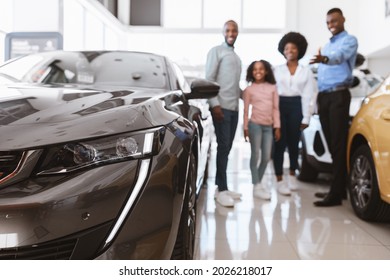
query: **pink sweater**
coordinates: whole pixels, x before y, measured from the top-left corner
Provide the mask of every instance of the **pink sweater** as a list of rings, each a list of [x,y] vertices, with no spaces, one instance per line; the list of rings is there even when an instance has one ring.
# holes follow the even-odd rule
[[[248,129],[248,121],[249,105],[252,105],[252,112],[250,118],[251,122],[258,124],[265,125],[273,125],[274,128],[280,128],[279,96],[278,94],[276,85],[273,85],[267,82],[257,84],[253,83],[245,89],[243,94],[244,106],[244,129]]]

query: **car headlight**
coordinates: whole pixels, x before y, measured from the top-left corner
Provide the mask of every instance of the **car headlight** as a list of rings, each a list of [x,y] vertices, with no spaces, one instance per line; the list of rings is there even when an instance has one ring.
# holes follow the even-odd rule
[[[37,175],[60,174],[66,173],[85,168],[135,159],[139,159],[152,156],[158,153],[160,149],[165,131],[163,128],[155,129],[123,134],[84,141],[77,141],[61,144],[47,149],[43,155],[44,161],[40,164]]]

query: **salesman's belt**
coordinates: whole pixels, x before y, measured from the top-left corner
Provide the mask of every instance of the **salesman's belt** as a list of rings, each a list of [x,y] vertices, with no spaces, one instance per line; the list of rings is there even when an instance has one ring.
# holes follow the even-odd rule
[[[322,93],[328,93],[340,91],[347,90],[350,88],[347,86],[335,86],[337,87],[333,87],[319,92]]]

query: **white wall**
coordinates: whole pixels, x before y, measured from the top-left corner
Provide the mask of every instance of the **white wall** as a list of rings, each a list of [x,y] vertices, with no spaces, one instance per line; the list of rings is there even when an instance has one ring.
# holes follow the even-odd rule
[[[60,31],[60,18],[59,0],[36,0],[32,1],[20,0],[12,0],[14,13],[13,14],[13,31],[21,31],[25,32],[36,31]]]
[[[307,61],[315,54],[317,53],[319,48],[326,44],[331,36],[331,32],[327,29],[326,20],[326,14],[329,9],[337,7],[341,9],[346,19],[345,28],[349,33],[357,36],[359,19],[358,15],[359,13],[358,2],[355,0],[296,0],[296,15],[293,13],[288,13],[289,18],[296,16],[296,30],[286,30],[289,31],[297,31],[301,33],[305,36],[309,43],[307,52],[304,58]],[[370,0],[374,2],[378,0]]]
[[[359,16],[360,21],[358,22],[359,32],[359,37],[366,39],[362,40],[360,44],[365,53],[372,54],[382,49],[386,48],[390,46],[390,16],[385,17],[385,0],[359,0],[359,7],[360,11]]]
[[[60,25],[60,17],[59,0],[36,0],[32,1],[26,0],[0,0],[0,63],[4,61],[4,42],[6,33],[13,32],[47,31],[59,31]]]
[[[341,8],[346,19],[345,27],[348,32],[356,36],[359,42],[359,52],[366,56],[368,66],[372,72],[375,72],[385,76],[390,72],[390,32],[390,17],[385,18],[385,0],[295,0],[296,4],[297,17],[295,26],[298,31],[305,35],[309,43],[307,54],[304,59],[308,59],[317,52],[319,47],[323,46],[327,42],[331,35],[326,26],[326,14],[328,10],[334,7]],[[288,13],[288,17],[294,17],[294,13]],[[294,23],[294,19],[289,21]]]
[[[98,2],[93,0],[0,0],[0,63],[4,62],[4,43],[6,34],[12,32],[58,32],[63,35],[64,49],[71,50],[93,49],[97,50],[116,49],[127,49],[127,40],[123,38],[126,31],[122,24],[108,11]]]
[[[368,58],[368,67],[383,76],[390,75],[390,16],[385,17],[385,0],[359,0],[359,6],[360,10],[359,19],[360,17],[359,26],[359,37],[366,39],[361,40],[361,46]]]
[[[12,29],[13,24],[13,3],[15,3],[11,0],[1,0],[0,3],[0,30],[3,32],[7,32]]]

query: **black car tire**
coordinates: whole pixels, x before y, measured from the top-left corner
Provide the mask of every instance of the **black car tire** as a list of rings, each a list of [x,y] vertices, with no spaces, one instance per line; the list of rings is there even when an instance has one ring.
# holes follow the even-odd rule
[[[172,260],[188,260],[193,259],[195,240],[196,212],[196,186],[197,170],[196,159],[193,153],[190,153],[190,163],[188,176],[187,181],[187,186],[183,206],[181,218],[174,250],[171,257]]]
[[[370,148],[366,145],[362,145],[354,152],[351,161],[351,168],[349,176],[349,181],[348,188],[350,196],[350,202],[357,216],[364,220],[370,221],[385,222],[390,221],[390,204],[388,204],[381,199],[378,184],[375,167]]]
[[[308,161],[305,141],[302,138],[302,143],[301,156],[302,160],[301,161],[301,165],[298,176],[297,178],[301,181],[306,182],[312,182],[316,180],[318,176],[318,172]]]

